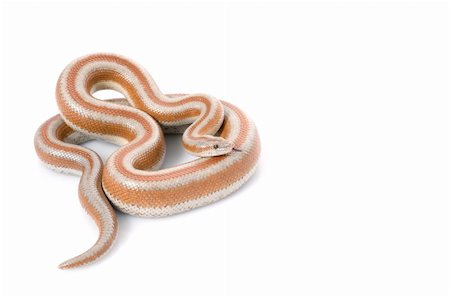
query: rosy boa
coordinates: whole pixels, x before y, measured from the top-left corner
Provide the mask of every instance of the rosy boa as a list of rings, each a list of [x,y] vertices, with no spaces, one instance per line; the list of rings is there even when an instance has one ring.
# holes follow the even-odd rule
[[[77,267],[94,261],[106,253],[114,241],[118,232],[118,222],[111,204],[120,211],[136,216],[155,217],[171,215],[206,205],[221,199],[236,190],[248,180],[254,172],[260,154],[260,143],[256,127],[242,111],[233,105],[204,94],[176,95],[166,95],[162,93],[146,70],[128,59],[115,54],[92,54],[77,59],[69,64],[61,74],[57,83],[56,98],[60,113],[42,124],[35,135],[35,150],[45,165],[60,172],[80,174],[79,197],[82,205],[100,228],[97,242],[85,252],[60,264],[61,269]],[[201,158],[170,168],[158,170],[164,158],[165,150],[163,133],[183,133],[182,142],[185,150]],[[99,139],[122,146],[108,158],[104,166],[99,156],[93,151],[78,145],[91,139]],[[95,98],[92,93],[104,89],[111,89],[122,93],[126,99],[103,101]]]

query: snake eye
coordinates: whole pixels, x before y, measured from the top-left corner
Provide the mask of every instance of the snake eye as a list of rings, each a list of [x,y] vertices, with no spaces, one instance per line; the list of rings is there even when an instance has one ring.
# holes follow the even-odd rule
[[[213,147],[214,149],[218,149],[220,147],[218,146],[220,145],[217,144],[213,145]]]

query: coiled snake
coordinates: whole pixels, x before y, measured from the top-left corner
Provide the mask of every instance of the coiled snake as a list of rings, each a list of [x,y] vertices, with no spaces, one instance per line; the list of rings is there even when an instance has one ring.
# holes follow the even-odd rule
[[[167,216],[209,204],[223,198],[237,189],[248,180],[255,170],[260,150],[260,144],[256,127],[242,111],[233,105],[204,94],[176,95],[163,95],[146,70],[128,59],[114,54],[92,54],[75,60],[64,69],[57,82],[56,97],[60,113],[43,123],[35,134],[35,149],[40,159],[49,167],[60,172],[81,174],[79,193],[81,204],[95,221],[99,229],[98,241],[85,252],[60,264],[59,268],[66,269],[90,263],[106,253],[111,246],[118,232],[118,222],[111,204],[122,212],[137,216],[152,217]],[[165,150],[163,133],[183,133],[182,140],[185,150],[201,158],[170,168],[158,170],[164,158]],[[121,145],[108,159],[104,166],[99,156],[94,151],[78,145],[91,139],[98,139]],[[104,101],[96,99],[92,94],[101,89],[111,89],[121,92],[126,99]]]

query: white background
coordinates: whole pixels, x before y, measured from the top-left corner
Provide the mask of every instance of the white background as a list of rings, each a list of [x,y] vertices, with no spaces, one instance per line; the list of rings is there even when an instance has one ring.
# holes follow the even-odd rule
[[[448,296],[448,275],[449,89],[449,15],[447,2],[382,2],[228,3],[108,3],[104,2],[60,3],[4,3],[1,7],[1,168],[1,266],[0,293],[4,296],[31,296],[54,297],[77,296],[183,296],[201,297],[274,296],[395,296]],[[205,92],[238,105],[256,121],[262,141],[262,155],[259,169],[251,181],[237,193],[216,204],[170,218],[146,219],[119,214],[120,232],[114,249],[100,262],[78,270],[60,271],[56,264],[87,249],[97,238],[97,228],[79,205],[77,194],[78,177],[58,174],[44,168],[34,152],[33,134],[41,123],[58,112],[54,97],[54,89],[59,72],[74,58],[97,51],[114,52],[128,56],[146,67],[164,92],[171,93]],[[182,151],[178,138],[170,138],[167,166],[191,159]],[[116,148],[100,143],[90,143],[105,157]]]

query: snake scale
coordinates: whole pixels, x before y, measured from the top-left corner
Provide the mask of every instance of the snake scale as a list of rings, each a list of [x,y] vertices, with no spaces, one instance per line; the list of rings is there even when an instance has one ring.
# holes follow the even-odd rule
[[[205,94],[163,94],[145,69],[129,59],[119,55],[101,53],[84,56],[73,61],[62,72],[57,82],[56,98],[60,113],[43,123],[36,132],[34,142],[37,154],[46,166],[56,171],[81,175],[79,186],[79,197],[82,205],[97,224],[99,231],[98,241],[85,252],[60,264],[61,269],[73,268],[93,262],[106,253],[113,243],[118,232],[118,223],[113,206],[124,213],[145,217],[158,217],[176,214],[209,204],[225,197],[243,185],[254,173],[260,153],[260,143],[256,127],[246,114],[234,105]],[[185,149],[200,158],[171,168],[159,169],[164,159],[165,152],[164,133],[182,133],[182,143]],[[120,145],[104,164],[98,154],[80,144],[92,139],[97,139]],[[97,91],[106,89],[115,90],[124,95],[125,99],[99,100],[92,95]]]

